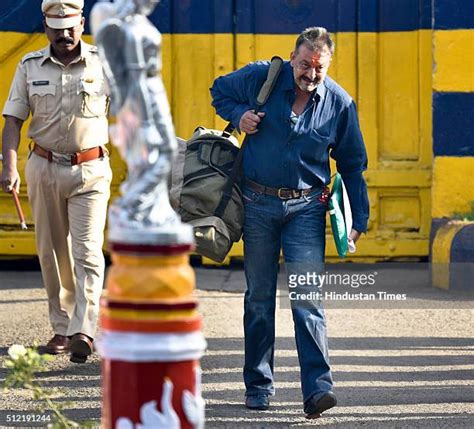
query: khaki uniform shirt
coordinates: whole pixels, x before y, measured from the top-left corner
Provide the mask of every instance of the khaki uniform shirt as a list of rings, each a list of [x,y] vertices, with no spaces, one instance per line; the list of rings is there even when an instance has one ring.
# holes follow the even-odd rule
[[[106,144],[108,140],[108,128],[107,115],[108,101],[103,72],[96,47],[80,41],[81,55],[66,67],[51,54],[51,46],[28,54],[23,58],[18,66],[10,91],[8,99],[4,107],[3,114],[26,120],[31,112],[32,119],[27,136],[44,148],[60,153],[67,154]]]

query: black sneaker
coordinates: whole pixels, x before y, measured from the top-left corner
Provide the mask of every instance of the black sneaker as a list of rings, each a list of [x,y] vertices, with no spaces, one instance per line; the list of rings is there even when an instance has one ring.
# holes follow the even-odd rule
[[[269,397],[266,395],[257,395],[253,396],[246,396],[245,401],[245,405],[248,409],[255,410],[268,410],[269,406]]]
[[[321,396],[315,395],[307,401],[304,407],[304,411],[307,419],[312,419],[319,418],[323,412],[333,407],[337,404],[337,399],[335,395],[332,391],[328,391]]]

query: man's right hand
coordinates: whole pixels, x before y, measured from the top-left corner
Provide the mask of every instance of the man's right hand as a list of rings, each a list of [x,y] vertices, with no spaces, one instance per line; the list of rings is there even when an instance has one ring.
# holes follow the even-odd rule
[[[20,177],[17,168],[17,155],[20,139],[20,134],[23,122],[24,121],[13,116],[5,115],[5,126],[3,130],[2,141],[3,166],[1,182],[2,180],[2,187],[5,192],[11,193],[14,188],[19,194],[20,182]]]
[[[11,169],[3,167],[2,176],[2,186],[4,191],[10,194],[14,188],[18,194],[19,192],[20,184],[21,180],[17,169],[13,168]]]
[[[240,120],[239,125],[240,130],[248,134],[254,134],[258,132],[257,127],[261,120],[265,116],[265,112],[258,112],[256,115],[253,110],[247,110],[242,116]]]

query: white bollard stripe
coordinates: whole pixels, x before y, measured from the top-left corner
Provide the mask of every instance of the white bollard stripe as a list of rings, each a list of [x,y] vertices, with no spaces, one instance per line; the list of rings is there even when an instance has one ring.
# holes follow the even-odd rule
[[[197,360],[201,358],[206,348],[207,344],[201,332],[197,332],[178,334],[155,334],[133,333],[119,333],[111,331],[104,331],[97,340],[97,351],[102,358],[113,360],[117,360],[131,362],[173,362],[193,360]]]

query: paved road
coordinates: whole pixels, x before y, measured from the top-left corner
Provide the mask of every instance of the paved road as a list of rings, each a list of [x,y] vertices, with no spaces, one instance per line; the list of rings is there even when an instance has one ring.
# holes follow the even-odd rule
[[[280,304],[277,309],[277,348],[275,362],[276,393],[270,410],[265,412],[248,411],[242,405],[244,392],[241,377],[243,359],[242,306],[244,277],[241,269],[215,269],[197,268],[196,272],[201,311],[204,316],[208,351],[202,361],[203,373],[203,394],[206,400],[207,428],[278,428],[301,427],[364,428],[474,428],[474,369],[473,304],[457,301],[456,295],[423,287],[418,290],[418,304],[410,308],[396,308],[392,305],[381,308],[328,308],[326,312],[328,320],[331,356],[339,405],[316,421],[306,421],[302,413],[298,363],[292,331],[291,313]],[[22,266],[3,264],[0,271],[0,358],[4,357],[9,346],[14,343],[31,344],[51,336],[46,316],[47,305],[39,271],[19,271]],[[76,420],[86,419],[99,421],[101,400],[99,359],[96,355],[84,365],[71,364],[65,356],[58,356],[49,365],[48,370],[40,374],[41,381],[48,387],[59,389],[57,400],[64,404],[69,415]],[[16,389],[0,396],[0,427],[8,427],[7,414],[23,415],[35,413],[35,405],[28,392]],[[425,274],[414,271],[416,281],[423,283]],[[0,381],[4,380],[6,370],[0,369]]]

